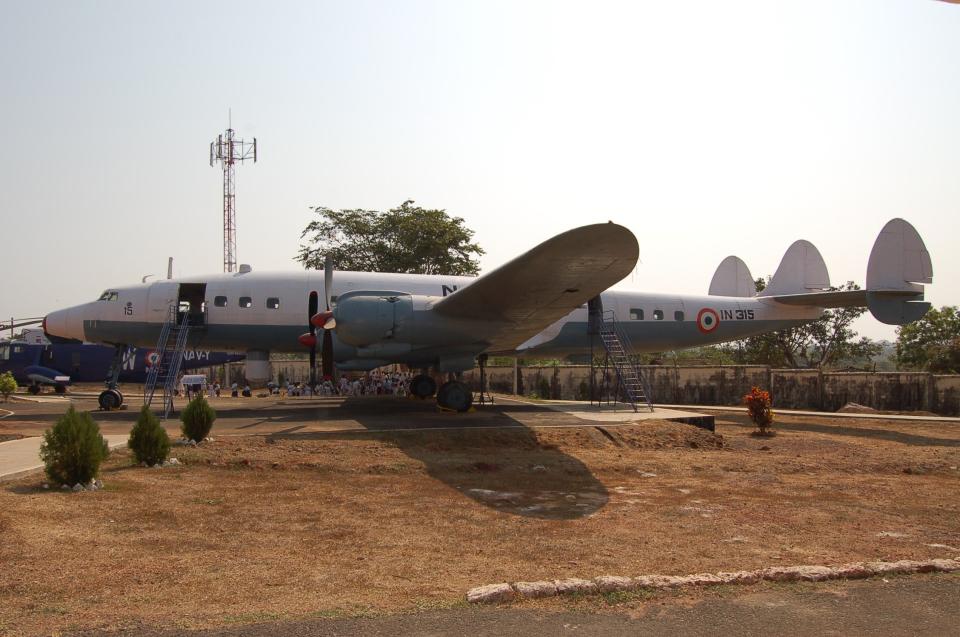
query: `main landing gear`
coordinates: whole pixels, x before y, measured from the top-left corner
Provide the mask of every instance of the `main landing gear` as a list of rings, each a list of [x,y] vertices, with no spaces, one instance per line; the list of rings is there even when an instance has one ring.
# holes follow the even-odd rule
[[[115,345],[115,351],[107,381],[107,388],[101,392],[98,398],[98,403],[101,410],[109,411],[119,409],[124,400],[123,394],[117,389],[118,383],[118,377],[122,366],[124,354],[126,350],[126,345]]]
[[[409,387],[411,394],[421,399],[426,399],[437,393],[437,403],[443,408],[461,412],[467,411],[472,405],[473,399],[472,392],[466,384],[453,380],[446,382],[437,391],[437,385],[433,378],[426,374],[419,374],[411,379]]]

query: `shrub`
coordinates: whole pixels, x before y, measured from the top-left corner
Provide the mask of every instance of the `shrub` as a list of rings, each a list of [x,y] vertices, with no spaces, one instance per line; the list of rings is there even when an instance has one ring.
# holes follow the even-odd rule
[[[208,435],[216,418],[216,412],[207,402],[203,395],[199,395],[191,401],[184,409],[181,414],[182,425],[181,430],[185,437],[199,443]]]
[[[165,461],[169,453],[171,444],[168,435],[148,406],[144,405],[136,422],[131,431],[127,446],[132,450],[137,462],[150,465],[161,464]]]
[[[10,371],[0,374],[0,394],[2,394],[5,402],[7,402],[10,394],[17,392],[18,384]]]
[[[751,419],[758,428],[760,433],[764,435],[768,434],[773,421],[773,413],[771,408],[772,402],[770,393],[757,387],[753,387],[750,393],[744,396],[743,400],[747,407],[748,414]]]
[[[52,428],[46,431],[40,451],[40,456],[45,465],[46,474],[54,483],[70,485],[89,483],[96,475],[102,462],[109,454],[107,443],[100,433],[99,427],[88,412],[77,412],[72,405]]]

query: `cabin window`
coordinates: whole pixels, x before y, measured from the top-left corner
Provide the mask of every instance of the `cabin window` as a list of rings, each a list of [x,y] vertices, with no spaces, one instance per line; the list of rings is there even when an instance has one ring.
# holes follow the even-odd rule
[[[23,352],[23,347],[18,345],[12,348],[13,355],[14,354],[19,354]]]
[[[266,307],[269,309],[279,309],[280,305],[280,299],[277,297],[269,297],[266,301]]]
[[[9,346],[0,346],[0,360],[9,360],[10,356],[10,350]]]
[[[107,290],[102,293],[98,300],[101,301],[117,301],[119,297],[118,292],[116,291]]]
[[[637,308],[630,308],[630,320],[644,320],[644,314],[643,309]]]
[[[227,296],[216,296],[214,303],[216,307],[227,307]]]
[[[252,298],[244,296],[239,298],[239,308],[248,308],[252,307]]]
[[[684,319],[684,312],[679,310],[674,312],[674,320],[677,321],[683,321]]]
[[[654,320],[663,320],[664,316],[664,311],[659,309],[655,310],[654,309],[653,316]]]

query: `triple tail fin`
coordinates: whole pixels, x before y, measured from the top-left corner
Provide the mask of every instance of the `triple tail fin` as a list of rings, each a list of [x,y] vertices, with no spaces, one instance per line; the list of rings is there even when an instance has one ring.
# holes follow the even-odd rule
[[[708,294],[712,296],[745,297],[753,297],[756,293],[755,283],[747,266],[739,257],[731,255],[725,258],[718,267],[712,279],[709,289]]]
[[[869,258],[865,290],[823,291],[830,286],[826,268],[820,255],[812,245],[805,241],[798,241],[791,246],[767,288],[759,295],[783,304],[829,308],[866,306],[875,318],[885,324],[902,325],[922,318],[931,305],[924,301],[923,283],[932,283],[932,261],[922,239],[913,226],[899,217],[888,222],[881,231],[874,244]]]
[[[826,290],[830,288],[829,275],[823,259],[818,249],[811,243],[805,240],[798,240],[789,247],[774,275],[765,289],[757,295],[761,297],[802,294]]]
[[[923,301],[924,291],[923,284],[932,282],[933,272],[931,258],[920,235],[912,225],[903,219],[896,218],[886,224],[875,241],[868,263],[866,283],[867,291],[867,306],[875,318],[886,324],[902,325],[919,319],[929,310],[932,304]]]

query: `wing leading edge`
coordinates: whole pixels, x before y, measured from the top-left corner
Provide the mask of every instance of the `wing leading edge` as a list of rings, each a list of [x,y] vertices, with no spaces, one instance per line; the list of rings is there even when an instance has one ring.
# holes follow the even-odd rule
[[[637,239],[628,228],[610,222],[579,227],[555,236],[487,274],[437,303],[433,308],[436,313],[453,318],[472,319],[491,323],[491,331],[481,336],[491,352],[511,350],[624,278],[635,268],[640,252]]]

